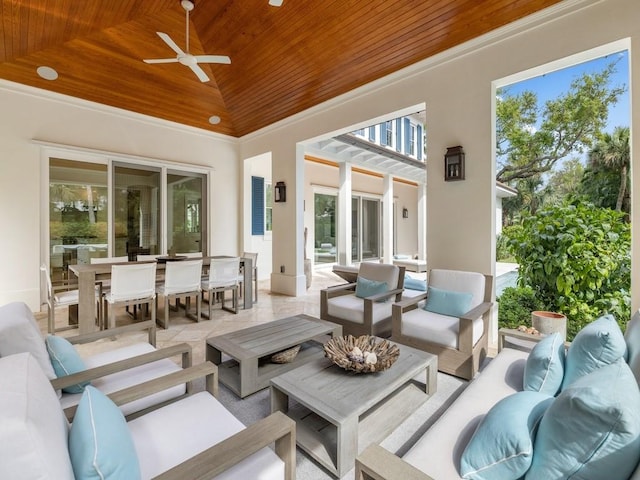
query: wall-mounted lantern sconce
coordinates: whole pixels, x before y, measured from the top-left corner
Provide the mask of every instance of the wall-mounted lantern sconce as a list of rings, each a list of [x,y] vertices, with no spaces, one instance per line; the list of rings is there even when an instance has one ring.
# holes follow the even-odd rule
[[[408,219],[408,210],[407,208],[403,208],[402,211],[402,217],[406,219],[407,217]]]
[[[284,182],[280,181],[278,182],[277,182],[275,186],[274,201],[277,202],[286,202],[286,186]]]
[[[465,180],[465,155],[461,146],[457,146],[455,147],[448,147],[444,158],[445,162],[445,181]]]

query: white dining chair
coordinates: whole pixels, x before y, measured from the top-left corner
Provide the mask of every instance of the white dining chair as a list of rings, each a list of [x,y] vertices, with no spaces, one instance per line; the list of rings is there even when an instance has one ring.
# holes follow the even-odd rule
[[[124,263],[129,261],[129,258],[126,254],[125,256],[105,257],[93,257],[90,259],[90,263],[92,264],[109,263]]]
[[[169,328],[170,304],[170,299],[185,299],[185,316],[189,317],[190,301],[191,296],[195,296],[196,300],[196,321],[200,321],[201,315],[201,303],[200,299],[202,276],[202,271],[203,259],[193,260],[167,262],[165,270],[165,278],[164,283],[158,286],[156,290],[157,294],[164,296],[164,320],[157,319],[161,326],[166,329]]]
[[[209,308],[209,319],[212,319],[212,310],[214,294],[220,293],[222,308],[233,313],[237,313],[238,305],[238,276],[240,261],[240,257],[231,257],[227,258],[211,258],[209,268],[209,275],[201,282],[202,290],[208,292]],[[226,307],[224,294],[228,290],[232,290],[233,308]]]
[[[67,322],[67,325],[63,327],[56,327],[55,316],[55,309],[59,307],[68,307],[79,304],[79,292],[77,288],[72,288],[67,284],[53,286],[51,279],[49,270],[46,264],[42,264],[40,268],[43,277],[44,277],[47,289],[48,325],[48,333],[53,334],[57,332],[77,328],[77,325],[72,325]],[[96,287],[96,299],[98,306],[97,315],[98,323],[101,323],[101,314],[99,289]]]
[[[161,255],[157,254],[137,254],[136,259],[138,261],[155,261]]]
[[[104,301],[105,311],[109,310],[108,327],[111,328],[115,327],[115,306],[120,305],[137,305],[148,304],[151,314],[151,319],[155,322],[156,318],[155,311],[156,286],[155,282],[156,274],[156,263],[133,263],[128,265],[113,265],[111,268],[111,283],[110,290],[104,296]]]

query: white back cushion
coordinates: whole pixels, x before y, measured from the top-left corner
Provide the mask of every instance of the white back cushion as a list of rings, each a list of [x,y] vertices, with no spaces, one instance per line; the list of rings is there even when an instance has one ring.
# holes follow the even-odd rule
[[[470,308],[473,308],[484,302],[485,278],[483,274],[477,272],[473,272],[439,269],[432,269],[429,275],[428,281],[428,285],[444,290],[458,292],[471,293],[473,295]]]
[[[0,478],[16,480],[26,479],[55,480],[74,479],[67,448],[68,425],[55,392],[40,368],[38,362],[28,352],[0,358],[0,446]]]
[[[38,326],[29,307],[24,302],[14,302],[0,307],[0,357],[26,352],[31,353],[38,363],[46,376],[50,379],[55,379],[56,377],[47,352],[46,347]]]
[[[360,266],[358,275],[370,280],[382,282],[386,282],[390,290],[395,289],[398,283],[399,267],[394,265],[366,262],[362,262]]]

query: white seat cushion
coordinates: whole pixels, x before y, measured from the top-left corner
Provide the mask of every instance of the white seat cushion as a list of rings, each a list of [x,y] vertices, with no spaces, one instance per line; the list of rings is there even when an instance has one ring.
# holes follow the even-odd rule
[[[501,351],[489,364],[466,388],[461,395],[427,431],[404,456],[403,459],[435,479],[444,479],[451,480],[460,478],[459,469],[461,455],[479,423],[490,409],[500,400],[516,392],[522,391],[523,374],[528,353],[506,348]]]
[[[170,359],[163,359],[158,361],[109,375],[92,381],[91,384],[105,394],[111,393],[181,370],[179,366]],[[151,344],[141,342],[132,345],[101,353],[83,359],[87,368],[92,368],[146,353],[156,350]],[[175,398],[184,394],[186,390],[184,385],[179,385],[121,406],[122,411],[124,415],[139,411],[167,400]],[[75,394],[63,393],[61,401],[63,408],[78,404],[82,394]]]
[[[402,314],[401,334],[433,343],[457,349],[458,345],[459,320],[458,318],[426,311],[421,308],[418,308]],[[473,320],[472,344],[475,345],[482,335],[484,330],[482,317]]]
[[[206,392],[201,392],[128,422],[129,427],[138,456],[142,478],[152,478],[225,439],[246,428],[212,396]],[[284,464],[270,448],[264,448],[215,478],[229,480],[246,479],[259,480],[284,479]]]
[[[59,401],[49,381],[43,373],[38,363],[30,353],[26,352],[0,358],[0,365],[0,460],[0,478],[16,480],[26,479],[58,480],[73,479],[74,475],[68,453],[67,442],[69,427],[61,409]]]
[[[443,290],[467,293],[472,293],[472,299],[470,305],[470,309],[474,308],[484,301],[484,292],[486,280],[483,274],[476,272],[459,271],[455,270],[432,269],[429,275],[429,285]]]
[[[327,302],[327,310],[329,315],[356,323],[363,324],[364,320],[364,300],[355,296],[355,294],[351,294],[330,298]],[[372,317],[373,324],[390,317],[392,313],[392,308],[393,302],[390,299],[386,302],[373,302]]]

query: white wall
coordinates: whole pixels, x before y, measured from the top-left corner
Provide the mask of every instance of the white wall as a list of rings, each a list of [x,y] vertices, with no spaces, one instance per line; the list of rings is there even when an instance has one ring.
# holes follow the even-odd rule
[[[495,209],[495,170],[493,130],[493,81],[624,38],[630,37],[631,93],[640,89],[640,11],[637,0],[566,0],[540,13],[406,69],[255,133],[242,138],[241,151],[245,157],[268,151],[273,152],[273,176],[287,180],[292,199],[274,211],[274,262],[288,265],[288,278],[277,279],[277,291],[296,295],[304,292],[304,282],[299,280],[302,270],[303,193],[295,190],[294,180],[306,167],[295,143],[370,120],[410,106],[424,103],[426,107],[428,157],[427,164],[427,256],[431,269],[440,267],[475,270],[485,273],[494,273]],[[444,183],[442,158],[448,146],[463,145],[466,155],[466,181]],[[634,272],[640,269],[640,209],[634,209],[632,263]],[[632,149],[633,191],[640,192],[640,142],[633,142]],[[640,307],[640,283],[637,275],[633,275],[632,286],[633,309]],[[640,99],[632,94],[632,112],[640,111]],[[640,138],[640,126],[632,124],[632,138]]]
[[[0,305],[12,301],[24,301],[34,310],[39,309],[40,297],[39,266],[41,262],[41,195],[47,193],[41,190],[41,147],[31,141],[37,140],[110,152],[151,158],[207,167],[212,169],[210,244],[210,252],[239,252],[239,237],[238,208],[228,208],[229,204],[240,205],[238,146],[236,139],[160,121],[14,84],[0,80],[0,195],[0,251],[2,255],[2,268],[0,272]]]

